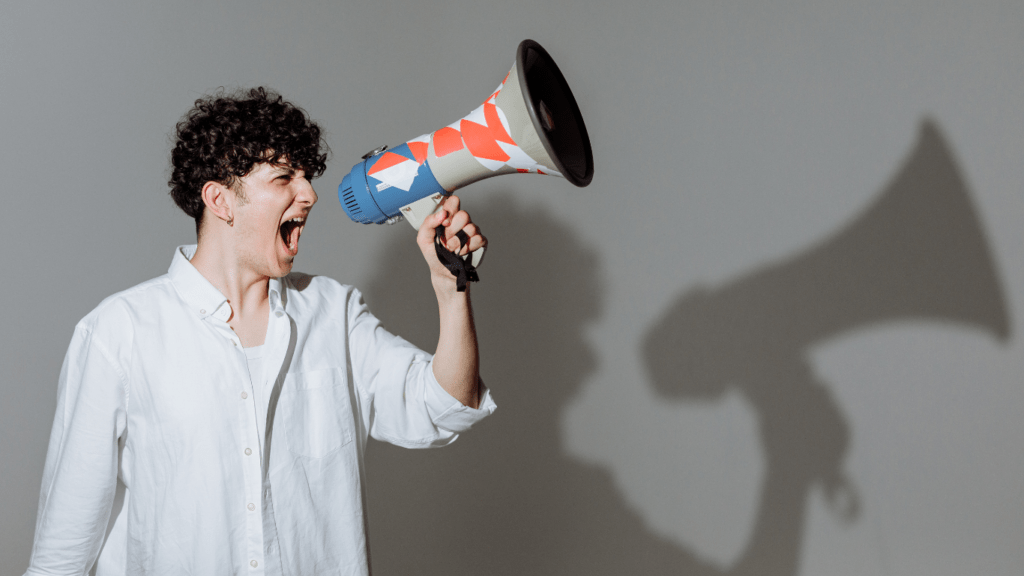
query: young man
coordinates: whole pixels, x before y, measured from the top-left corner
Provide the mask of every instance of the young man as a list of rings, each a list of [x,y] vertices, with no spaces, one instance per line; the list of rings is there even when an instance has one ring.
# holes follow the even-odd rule
[[[469,299],[435,255],[433,227],[443,224],[450,248],[465,253],[487,243],[453,196],[421,228],[416,240],[427,261],[440,312],[440,337],[433,357],[384,330],[363,303],[358,291],[329,279],[290,272],[308,216],[318,198],[309,181],[324,173],[326,155],[319,128],[299,109],[262,88],[242,94],[201,99],[178,125],[170,185],[175,202],[197,222],[198,245],[176,248],[168,273],[106,299],[77,325],[59,379],[58,403],[45,467],[29,575],[85,574],[96,561],[97,574],[238,575],[368,574],[362,487],[364,447],[369,436],[407,447],[443,446],[495,408],[479,379],[477,346]],[[454,235],[461,230],[469,238],[464,247]]]

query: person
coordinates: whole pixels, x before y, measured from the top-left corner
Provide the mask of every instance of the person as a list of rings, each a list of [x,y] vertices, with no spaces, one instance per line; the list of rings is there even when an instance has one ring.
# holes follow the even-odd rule
[[[197,245],[176,248],[168,273],[109,297],[77,324],[59,376],[58,401],[44,470],[34,543],[27,575],[84,574],[94,566],[100,576],[115,574],[368,575],[363,457],[368,436],[412,449],[446,445],[496,408],[479,376],[477,344],[468,290],[457,292],[455,278],[436,258],[434,228],[442,225],[448,247],[463,254],[486,245],[486,239],[453,195],[421,227],[416,240],[428,264],[440,318],[439,340],[432,356],[385,330],[368,310],[358,290],[324,277],[291,272],[300,239],[317,196],[310,182],[325,171],[326,149],[319,127],[301,110],[270,90],[260,89],[201,98],[179,123],[172,155],[171,196],[196,221]]]

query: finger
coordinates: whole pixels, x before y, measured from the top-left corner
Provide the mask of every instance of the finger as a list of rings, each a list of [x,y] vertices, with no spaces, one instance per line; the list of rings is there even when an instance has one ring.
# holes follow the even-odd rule
[[[479,228],[474,224],[470,222],[465,226],[455,235],[455,239],[459,241],[458,252],[461,256],[467,254],[472,250],[473,240],[474,237],[479,236]]]
[[[438,225],[442,225],[442,222],[447,219],[449,214],[444,208],[440,208],[435,212],[424,219],[417,234],[417,242],[423,247],[428,246],[434,242],[435,230]]]
[[[467,238],[470,238],[475,235],[479,234],[479,227],[475,223],[469,222],[460,231],[464,232]]]
[[[441,204],[442,208],[448,211],[448,215],[455,214],[459,211],[460,204],[461,202],[458,196],[451,194]],[[450,226],[449,220],[442,223],[446,227]]]
[[[468,217],[462,217],[458,213],[451,217],[452,225],[444,229],[444,247],[456,253],[466,242],[469,238],[468,233],[462,233],[468,222]]]
[[[446,222],[447,222],[449,218],[452,213],[448,210],[442,206],[433,214],[432,213],[433,220],[429,228],[436,228],[437,225],[443,225],[447,226]]]
[[[465,253],[474,252],[487,245],[487,238],[478,232],[470,236],[468,245],[467,249]]]
[[[457,233],[470,223],[469,215],[465,211],[460,211],[449,218],[450,224],[445,229],[445,237],[446,243],[452,250],[450,243],[454,238]]]
[[[487,239],[479,231],[475,224],[470,223],[454,237],[447,242],[446,246],[451,251],[463,256],[475,251],[487,245]]]
[[[446,236],[445,243],[448,248],[453,251],[457,251],[467,244],[470,234],[465,231],[466,226],[472,225],[468,223],[463,224],[460,217],[457,215],[452,218],[454,221],[452,226],[445,229]]]

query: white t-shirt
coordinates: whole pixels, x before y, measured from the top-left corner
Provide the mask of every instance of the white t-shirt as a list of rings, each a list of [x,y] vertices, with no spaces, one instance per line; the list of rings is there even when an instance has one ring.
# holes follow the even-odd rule
[[[256,412],[256,418],[259,442],[259,452],[262,458],[264,447],[264,440],[266,436],[266,420],[268,408],[267,394],[264,389],[265,383],[262,358],[265,345],[244,348],[250,379],[250,386],[254,401]]]

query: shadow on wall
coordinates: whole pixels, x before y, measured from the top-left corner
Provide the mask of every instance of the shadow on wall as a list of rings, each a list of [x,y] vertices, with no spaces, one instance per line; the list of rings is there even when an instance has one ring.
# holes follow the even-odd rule
[[[469,201],[471,213],[491,242],[479,285],[473,286],[484,379],[493,390],[499,410],[449,447],[438,450],[409,451],[372,441],[367,453],[367,492],[372,564],[374,575],[466,576],[539,574],[596,576],[659,573],[711,573],[696,557],[649,532],[640,517],[628,509],[607,472],[574,460],[561,447],[561,417],[566,404],[598,365],[584,338],[584,328],[600,316],[599,259],[560,223],[538,209],[526,209],[506,197],[492,202]],[[382,252],[389,264],[364,292],[371,308],[390,330],[431,351],[437,336],[436,306],[422,258],[412,242],[411,230],[396,230],[393,243]]]
[[[820,485],[835,513],[851,521],[859,511],[856,490],[844,476],[843,463],[850,443],[848,425],[826,386],[815,375],[805,359],[810,346],[855,329],[911,319],[972,326],[1005,341],[1009,335],[1009,320],[990,252],[953,157],[934,123],[923,122],[915,148],[875,203],[843,230],[810,250],[716,288],[691,290],[683,294],[646,336],[642,350],[655,390],[664,398],[687,402],[714,400],[733,388],[743,394],[758,415],[766,474],[750,542],[727,574],[779,576],[797,574],[807,500],[812,488]]]
[[[785,576],[797,574],[807,497],[814,486],[822,486],[835,510],[846,520],[857,516],[857,495],[841,469],[849,444],[848,425],[829,392],[808,368],[804,355],[809,346],[852,329],[875,323],[919,319],[972,325],[1005,339],[1010,331],[1000,288],[965,186],[936,127],[925,122],[913,153],[876,203],[846,229],[809,251],[718,288],[685,292],[646,336],[641,348],[656,390],[670,401],[693,402],[713,401],[732,388],[742,393],[757,412],[767,469],[753,535],[738,561],[723,571],[692,552],[652,533],[639,515],[629,510],[607,471],[578,461],[561,448],[562,409],[598,365],[584,338],[584,329],[600,315],[599,257],[550,216],[505,198],[486,203],[472,202],[472,214],[492,243],[474,295],[484,377],[495,392],[498,412],[443,450],[409,451],[372,441],[367,454],[367,492],[373,572],[378,576],[414,574],[426,576],[550,574],[600,576],[650,574]],[[397,231],[381,253],[388,264],[365,291],[369,304],[389,329],[430,351],[437,341],[436,308],[425,267],[408,230]]]

